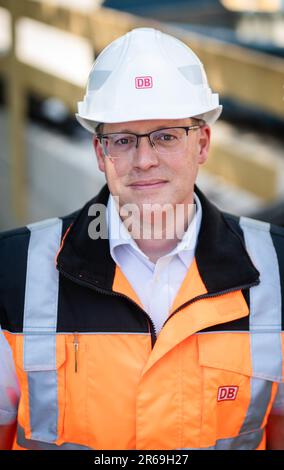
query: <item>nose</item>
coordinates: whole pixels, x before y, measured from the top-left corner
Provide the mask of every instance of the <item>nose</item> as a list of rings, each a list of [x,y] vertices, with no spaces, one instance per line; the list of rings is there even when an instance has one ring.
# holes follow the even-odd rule
[[[135,150],[135,154],[133,160],[133,166],[140,169],[145,170],[153,166],[157,166],[159,164],[159,160],[158,155],[156,151],[152,146],[147,136],[139,138],[138,146]]]

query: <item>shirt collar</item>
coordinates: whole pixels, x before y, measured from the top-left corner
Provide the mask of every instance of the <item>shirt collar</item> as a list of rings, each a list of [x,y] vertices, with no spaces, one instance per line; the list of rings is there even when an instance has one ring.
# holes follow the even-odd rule
[[[149,261],[148,256],[144,253],[141,250],[126,228],[121,219],[118,212],[113,196],[110,193],[107,206],[107,214],[106,221],[107,221],[110,250],[111,256],[117,264],[117,261],[115,252],[118,246],[126,245],[131,249],[144,258]],[[196,193],[194,191],[194,199],[196,210],[193,218],[182,238],[172,251],[163,256],[171,256],[178,255],[187,268],[189,263],[192,258],[192,254],[195,250],[202,219],[202,208],[201,203]]]
[[[214,294],[230,290],[244,289],[260,283],[259,273],[255,267],[246,249],[242,231],[239,225],[239,217],[223,212],[208,199],[195,184],[194,190],[200,200],[202,208],[202,219],[195,252],[196,261],[201,278],[209,294]],[[103,210],[104,216],[99,220],[103,226],[103,234],[107,234],[106,219],[106,209],[109,197],[109,189],[105,184],[96,196],[87,202],[82,209],[63,218],[63,231],[64,235],[60,249],[56,256],[56,265],[58,270],[71,279],[77,279],[99,288],[112,290],[116,267],[115,262],[110,253],[109,240],[107,236],[97,237],[90,236],[90,225],[94,220],[96,232],[97,224],[97,209],[95,216],[91,216],[94,208],[99,203],[99,214]]]

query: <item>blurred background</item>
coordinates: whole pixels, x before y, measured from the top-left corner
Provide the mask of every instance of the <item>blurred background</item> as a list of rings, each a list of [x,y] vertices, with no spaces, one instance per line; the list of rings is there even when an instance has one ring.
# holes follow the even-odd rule
[[[209,162],[201,169],[198,179],[199,186],[221,209],[235,214],[255,217],[284,226],[284,157],[283,152],[284,128],[284,2],[280,0],[28,0],[0,0],[0,230],[5,230],[45,218],[63,215],[78,209],[97,192],[104,182],[104,176],[97,168],[90,135],[79,126],[74,117],[77,103],[83,96],[89,71],[96,56],[109,42],[137,26],[151,26],[174,35],[189,45],[201,59],[207,72],[211,88],[219,93],[224,110],[220,120],[212,128],[212,144]]]

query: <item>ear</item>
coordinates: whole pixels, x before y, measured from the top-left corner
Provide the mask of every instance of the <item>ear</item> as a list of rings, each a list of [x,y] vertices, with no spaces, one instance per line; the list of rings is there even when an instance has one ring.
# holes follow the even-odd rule
[[[199,148],[198,163],[203,165],[206,161],[208,157],[208,155],[210,144],[211,131],[210,127],[206,124],[205,125],[201,127],[200,132],[198,144]]]
[[[105,158],[102,147],[97,136],[95,135],[93,138],[93,144],[97,160],[99,169],[103,172],[105,173]]]

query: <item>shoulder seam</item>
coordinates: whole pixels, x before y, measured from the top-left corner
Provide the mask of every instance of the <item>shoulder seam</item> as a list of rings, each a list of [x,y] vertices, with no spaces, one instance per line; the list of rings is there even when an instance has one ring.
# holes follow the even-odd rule
[[[247,224],[247,225],[250,229],[255,230],[262,232],[267,232],[271,234],[276,235],[283,237],[284,237],[284,227],[279,226],[271,223],[269,222],[263,221],[259,219],[255,219],[252,217],[245,217],[248,219],[256,222],[255,225],[251,224]],[[267,228],[261,226],[262,223],[267,225],[269,226],[269,230],[267,230]],[[241,226],[240,222],[239,225]],[[246,223],[243,224],[246,225]]]
[[[0,241],[15,237],[23,236],[27,236],[29,235],[31,231],[28,226],[22,226],[24,227],[12,229],[7,231],[0,232]],[[74,219],[74,217],[70,217],[68,216],[66,217],[56,217],[54,218],[54,222],[56,221],[57,222],[61,221],[62,223],[67,222],[68,226]],[[41,230],[45,228],[49,227],[54,224],[52,223],[42,227],[40,226],[33,229],[34,231]],[[47,220],[49,219],[43,219],[44,220],[42,221]],[[32,222],[31,224],[28,225],[32,225]],[[36,221],[35,224],[37,223]]]
[[[271,226],[271,230],[270,231],[273,235],[277,236],[284,237],[284,227],[278,226]]]
[[[18,233],[11,233],[6,235],[4,234],[0,234],[0,241],[3,240],[15,237],[22,236],[26,236],[30,233],[26,232],[22,232]],[[27,226],[26,229],[28,230]]]

